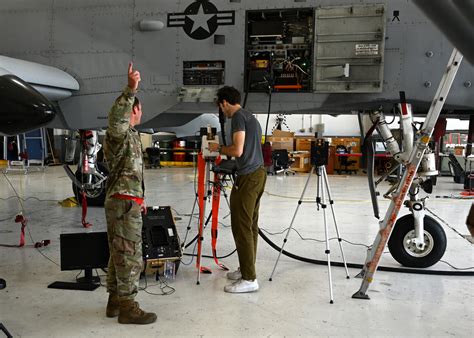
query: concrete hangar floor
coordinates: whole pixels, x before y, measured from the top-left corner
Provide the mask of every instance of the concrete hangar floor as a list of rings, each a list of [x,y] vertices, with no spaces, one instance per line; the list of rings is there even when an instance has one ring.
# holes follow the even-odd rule
[[[334,303],[329,305],[328,266],[313,265],[282,256],[272,281],[268,281],[278,253],[260,238],[256,269],[261,290],[255,293],[235,295],[222,292],[227,282],[224,271],[220,270],[211,259],[204,259],[203,264],[213,269],[211,274],[201,274],[201,285],[196,285],[197,273],[191,256],[184,256],[175,280],[168,283],[176,290],[171,295],[159,295],[172,289],[158,287],[153,278],[148,278],[146,291],[140,291],[137,299],[145,309],[157,312],[158,320],[154,325],[138,326],[121,325],[105,316],[106,291],[103,286],[92,292],[48,289],[47,285],[54,281],[74,281],[78,271],[60,271],[59,234],[106,230],[103,208],[89,208],[88,219],[94,226],[86,231],[81,224],[81,208],[63,208],[57,202],[72,195],[70,182],[61,167],[49,167],[44,172],[24,174],[8,173],[8,178],[22,199],[28,223],[26,234],[27,245],[22,248],[0,247],[0,278],[7,280],[7,287],[0,291],[0,320],[14,337],[124,336],[365,336],[474,336],[473,277],[410,274],[379,271],[368,292],[370,301],[352,299],[351,295],[359,289],[361,280],[354,277],[360,270],[349,269],[350,279],[346,279],[344,268],[332,267]],[[329,176],[340,231],[347,262],[363,263],[366,257],[366,245],[371,245],[379,226],[373,217],[365,176]],[[183,215],[190,214],[194,199],[193,181],[194,173],[192,168],[164,168],[145,171],[148,205],[170,205],[175,211],[177,229],[183,241],[189,218]],[[269,176],[261,204],[260,227],[271,233],[278,233],[288,227],[305,183],[307,174],[286,177]],[[443,224],[448,238],[447,251],[442,259],[459,268],[474,267],[473,245],[457,233],[468,234],[464,222],[472,200],[430,198],[428,208],[448,224]],[[20,224],[14,222],[14,216],[20,208],[13,191],[4,176],[0,174],[0,244],[17,244],[20,236]],[[325,239],[321,211],[316,210],[315,204],[302,204],[293,228],[306,238]],[[325,243],[301,239],[295,231],[289,235],[286,249],[299,255],[325,260]],[[221,201],[218,255],[224,255],[234,250],[227,205]],[[433,195],[458,195],[463,186],[452,183],[452,178],[440,177]],[[205,230],[203,254],[211,254],[210,228]],[[341,261],[340,251],[336,241],[331,241],[331,260]],[[386,252],[380,265],[396,267],[400,265]],[[238,266],[237,254],[221,260],[232,269]],[[50,238],[52,244],[36,250],[31,243]],[[316,180],[314,176],[306,196],[311,198],[316,196]],[[440,262],[428,269],[456,271],[447,264]],[[285,233],[269,237],[280,246]],[[197,234],[197,222],[193,221],[189,239]],[[334,226],[329,222],[330,237],[334,237]],[[384,212],[389,202],[381,202],[381,208]],[[105,280],[103,271],[99,270],[103,284]],[[192,245],[185,251],[192,253]],[[140,286],[146,287],[143,278]]]

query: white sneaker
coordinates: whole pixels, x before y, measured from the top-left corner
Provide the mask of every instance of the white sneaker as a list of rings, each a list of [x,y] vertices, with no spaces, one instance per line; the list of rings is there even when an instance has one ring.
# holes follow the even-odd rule
[[[224,291],[228,293],[244,293],[257,291],[259,289],[259,285],[258,284],[257,279],[250,281],[241,279],[231,284],[224,287]]]
[[[226,275],[229,280],[239,281],[242,277],[242,275],[239,267],[237,270],[232,272],[228,272]]]

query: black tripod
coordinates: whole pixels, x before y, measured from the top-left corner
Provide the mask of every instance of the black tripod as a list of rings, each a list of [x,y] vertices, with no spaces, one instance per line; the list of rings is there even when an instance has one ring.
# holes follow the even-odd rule
[[[327,206],[326,201],[326,192],[328,197],[338,241],[346,273],[346,278],[349,279],[349,275],[342,245],[342,240],[338,228],[335,214],[333,206],[334,202],[332,199],[328,180],[326,170],[324,165],[319,166],[313,165],[313,166],[308,176],[296,209],[285,237],[271,275],[269,279],[271,281],[284,248],[296,217],[298,211],[301,204],[304,202],[303,199],[311,177],[316,169],[317,181],[317,195],[316,199],[317,209],[322,208],[323,212],[326,248],[325,253],[327,255],[328,271],[329,283],[330,299],[330,303],[333,304],[333,294],[331,268],[330,251],[328,232],[326,210]]]
[[[11,338],[13,337],[8,331],[2,323],[0,323],[0,331],[1,331],[5,334],[7,338]]]
[[[5,326],[1,323],[0,324],[0,331],[1,331],[5,334],[7,338],[12,338],[12,336],[8,331]],[[6,281],[4,279],[0,278],[0,290],[6,288]]]

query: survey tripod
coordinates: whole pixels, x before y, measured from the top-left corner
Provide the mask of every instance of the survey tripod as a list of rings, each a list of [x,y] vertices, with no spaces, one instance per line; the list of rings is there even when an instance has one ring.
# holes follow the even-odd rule
[[[201,265],[203,233],[204,229],[212,216],[211,229],[211,241],[213,258],[217,266],[224,270],[229,270],[224,264],[220,263],[217,257],[218,218],[219,217],[220,197],[222,192],[228,205],[229,203],[224,185],[225,177],[228,173],[227,171],[219,168],[219,164],[221,164],[222,160],[218,152],[210,152],[207,145],[211,142],[220,143],[215,128],[201,128],[202,144],[201,150],[198,155],[197,169],[198,173],[197,187],[197,191],[190,218],[187,229],[185,240],[190,229],[190,225],[193,217],[196,204],[198,204],[199,210],[198,232],[197,239],[197,252],[196,267],[198,271],[197,278],[197,284],[200,285],[200,276],[201,272],[211,273],[210,269]],[[209,198],[212,198],[212,209],[206,220],[206,205]],[[213,178],[211,181],[211,172],[213,172]]]
[[[282,245],[269,280],[272,281],[275,270],[288,239],[289,234],[293,227],[293,225],[299,209],[302,203],[313,203],[313,201],[304,201],[303,199],[309,184],[309,181],[315,172],[317,176],[317,195],[315,200],[318,211],[321,206],[323,214],[325,237],[325,254],[327,255],[328,275],[329,282],[330,304],[334,304],[333,295],[331,267],[330,250],[328,228],[326,212],[327,202],[329,202],[336,233],[346,273],[346,278],[350,279],[342,245],[342,240],[339,231],[333,204],[334,204],[331,194],[326,169],[324,165],[313,165],[307,179],[300,198],[297,207],[293,216]]]
[[[360,275],[363,279],[360,288],[352,297],[359,299],[370,299],[366,293],[370,285],[373,281],[377,268],[386,245],[389,239],[399,212],[410,189],[429,142],[435,126],[461,63],[463,56],[457,49],[454,49],[448,62],[447,68],[442,78],[434,99],[429,110],[425,121],[421,129],[418,133],[415,145],[411,151],[407,160],[403,161],[405,168],[404,173],[396,191],[391,194],[391,202],[383,220],[379,223],[380,229],[371,247],[368,251],[366,260]]]

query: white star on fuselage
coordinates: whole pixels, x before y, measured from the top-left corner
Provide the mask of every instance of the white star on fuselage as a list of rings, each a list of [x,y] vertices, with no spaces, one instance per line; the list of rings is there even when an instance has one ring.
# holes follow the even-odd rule
[[[199,8],[197,13],[192,15],[187,15],[193,22],[193,26],[191,30],[191,34],[201,27],[209,33],[210,33],[210,31],[208,21],[216,14],[205,14],[204,11],[202,4],[200,4]]]

